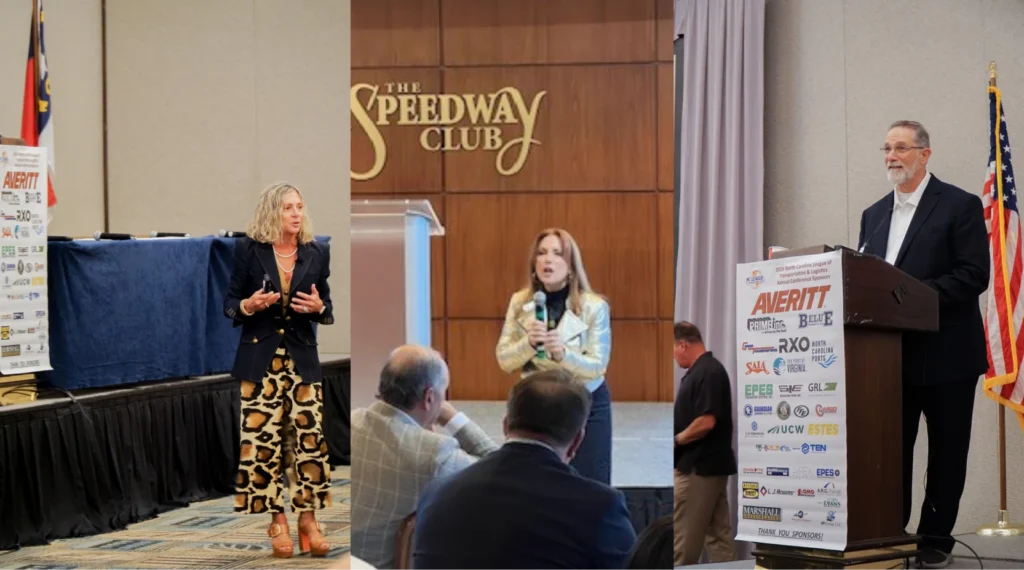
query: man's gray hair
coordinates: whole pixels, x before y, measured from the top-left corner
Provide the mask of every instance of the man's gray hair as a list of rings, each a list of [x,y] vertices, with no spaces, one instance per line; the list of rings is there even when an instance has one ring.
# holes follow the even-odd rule
[[[930,137],[927,131],[923,125],[917,121],[905,120],[899,120],[890,125],[889,130],[899,127],[912,129],[915,131],[914,140],[915,145],[930,149]]]
[[[415,346],[403,346],[392,351],[380,374],[378,396],[382,401],[405,411],[410,410],[423,401],[427,389],[439,387],[446,377],[447,366],[439,353],[430,348]]]

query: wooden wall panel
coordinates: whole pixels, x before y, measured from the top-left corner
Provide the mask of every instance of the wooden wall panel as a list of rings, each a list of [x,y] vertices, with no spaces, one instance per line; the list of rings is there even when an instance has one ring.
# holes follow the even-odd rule
[[[675,245],[674,226],[675,212],[674,195],[669,193],[659,193],[657,197],[658,223],[658,235],[657,239],[658,249],[658,318],[672,320],[674,316],[675,288]]]
[[[488,68],[450,68],[445,70],[444,83],[447,91],[453,93],[490,93],[509,86],[519,88],[528,108],[539,91],[548,92],[540,101],[533,139],[540,143],[531,146],[522,170],[513,176],[500,175],[496,166],[497,151],[445,152],[446,191],[453,192],[510,191],[652,190],[656,187],[655,129],[655,105],[656,73],[653,64],[594,66],[527,66]],[[522,124],[504,125],[503,143],[523,136]],[[515,145],[502,159],[506,167],[511,167],[520,151]]]
[[[502,319],[447,319],[448,341],[448,361],[451,372],[450,398],[460,400],[503,400],[507,398],[509,388],[514,384],[519,375],[504,373],[497,364],[495,350],[502,324]]]
[[[522,170],[513,176],[501,176],[495,165],[497,150],[423,150],[419,137],[428,124],[381,126],[388,151],[384,169],[375,179],[351,182],[355,197],[430,199],[448,234],[431,240],[432,344],[447,359],[453,376],[449,397],[458,400],[504,400],[519,373],[507,374],[498,369],[494,353],[509,295],[527,278],[530,239],[543,227],[566,227],[578,239],[592,285],[609,299],[612,309],[613,351],[608,380],[614,401],[673,401],[671,332],[674,292],[672,165],[674,160],[672,92],[672,0],[354,0],[353,9],[352,83],[378,84],[386,95],[386,83],[419,83],[421,94],[488,95],[508,86],[517,89],[528,105],[539,91],[547,91],[539,105],[535,141]],[[352,169],[364,170],[373,164],[374,153],[364,129],[352,116]],[[522,124],[502,124],[502,143],[523,136]],[[519,148],[512,148],[503,159],[506,166],[514,161]],[[457,143],[459,128],[472,126],[468,117],[454,128]],[[370,93],[362,92],[359,99],[366,104]]]
[[[656,42],[657,60],[661,61],[672,62],[674,53],[675,26],[674,19],[674,0],[656,0],[657,21],[656,26]]]
[[[442,191],[442,157],[440,152],[425,150],[420,144],[420,134],[423,128],[416,125],[397,125],[398,112],[389,118],[390,124],[378,127],[385,143],[386,155],[384,167],[377,177],[367,180],[351,180],[351,194],[385,194],[398,192],[415,193],[436,193]],[[379,87],[378,95],[387,95],[388,82],[419,82],[425,93],[438,93],[441,87],[441,71],[433,68],[411,69],[352,69],[351,76],[353,87],[363,83]],[[358,121],[353,113],[351,124],[351,167],[354,172],[365,172],[374,165],[375,152],[363,126]],[[381,104],[375,100],[371,103],[372,94],[368,91],[362,91],[359,98],[371,119],[376,122]]]
[[[526,280],[530,245],[535,233],[547,227],[558,225],[568,230],[578,242],[592,287],[609,298],[614,318],[657,318],[657,234],[655,230],[657,207],[654,193],[562,194],[483,194],[447,196],[447,308],[449,317],[499,318],[504,316],[509,298]]]
[[[433,319],[431,323],[431,347],[441,353],[447,360],[447,332],[446,321],[443,319]]]
[[[676,151],[674,140],[675,123],[674,118],[674,84],[672,63],[658,63],[657,68],[657,150],[658,190],[670,192],[674,191],[674,167]]]
[[[615,321],[612,326],[612,349],[608,372],[606,378],[614,401],[657,401],[659,397],[658,372],[664,368],[659,365],[658,323],[654,321]]]
[[[438,66],[440,62],[439,0],[353,0],[351,7],[351,64],[351,68],[376,67]]]
[[[582,10],[580,0],[444,0],[443,5],[443,56],[445,66],[630,62],[655,60],[655,8],[653,0],[587,0]]]

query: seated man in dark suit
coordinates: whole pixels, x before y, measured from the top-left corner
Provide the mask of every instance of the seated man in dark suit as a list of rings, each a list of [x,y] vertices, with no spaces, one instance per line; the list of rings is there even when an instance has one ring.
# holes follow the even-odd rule
[[[590,395],[584,384],[576,382],[568,372],[558,369],[535,373],[519,381],[511,391],[504,423],[506,441],[502,448],[455,475],[435,481],[423,491],[418,505],[413,547],[413,568],[625,568],[636,536],[621,492],[600,482],[580,477],[568,464],[584,438],[584,426],[590,409]]]

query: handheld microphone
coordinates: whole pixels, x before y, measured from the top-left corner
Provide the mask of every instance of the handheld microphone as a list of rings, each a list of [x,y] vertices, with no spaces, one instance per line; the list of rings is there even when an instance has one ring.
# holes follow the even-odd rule
[[[543,323],[547,326],[547,318],[546,295],[544,291],[537,291],[534,296],[533,299],[535,306],[535,317],[537,321]],[[537,349],[537,357],[542,359],[546,358],[546,352],[543,345]]]
[[[130,234],[116,233],[110,233],[106,232],[96,231],[93,235],[94,240],[132,240],[136,237]]]
[[[246,233],[239,231],[233,231],[222,229],[218,232],[220,237],[246,237]]]
[[[191,237],[189,233],[168,232],[150,231],[150,238],[169,237],[182,237],[186,238]]]
[[[869,244],[871,240],[883,226],[889,219],[890,221],[893,211],[893,206],[890,205],[888,212],[889,213],[888,220],[884,218],[877,224],[873,231],[869,234],[868,238],[864,240],[858,250],[859,253],[863,253],[865,248]]]

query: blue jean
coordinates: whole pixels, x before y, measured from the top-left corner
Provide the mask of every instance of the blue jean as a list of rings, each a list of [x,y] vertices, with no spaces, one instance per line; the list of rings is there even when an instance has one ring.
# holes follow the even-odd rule
[[[610,485],[611,483],[612,421],[611,397],[605,381],[592,394],[592,405],[586,425],[586,433],[583,441],[575,456],[570,463],[580,475]]]

